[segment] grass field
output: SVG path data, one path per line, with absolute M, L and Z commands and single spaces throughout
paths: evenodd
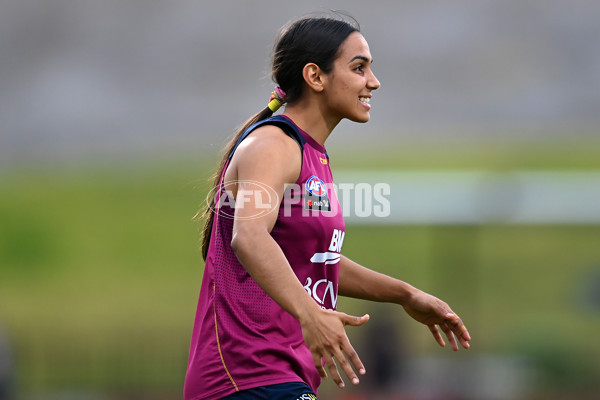
M 17 367 L 16 388 L 23 395 L 76 392 L 131 398 L 180 398 L 188 344 L 203 267 L 199 251 L 199 225 L 191 219 L 203 202 L 207 187 L 208 162 L 164 161 L 103 166 L 85 165 L 76 168 L 25 166 L 0 171 L 0 323 L 13 345 Z M 469 325 L 474 344 L 466 358 L 483 354 L 517 354 L 527 356 L 541 372 L 539 378 L 555 391 L 583 390 L 599 378 L 600 343 L 591 338 L 600 327 L 598 272 L 600 268 L 600 226 L 348 226 L 343 253 L 368 266 L 403 279 L 448 301 Z M 433 148 L 357 155 L 331 152 L 338 159 L 333 168 L 378 168 L 600 169 L 599 145 L 574 143 L 565 145 L 475 148 Z M 438 349 L 426 330 L 409 322 L 399 309 L 397 320 L 406 330 L 406 338 L 414 354 L 437 354 Z M 368 312 L 369 304 L 341 298 L 340 307 L 350 313 Z

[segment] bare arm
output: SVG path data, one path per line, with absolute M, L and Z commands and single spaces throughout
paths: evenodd
M 301 325 L 304 339 L 313 356 L 314 365 L 322 376 L 326 378 L 327 374 L 322 364 L 322 357 L 335 383 L 343 387 L 343 382 L 335 363 L 334 358 L 353 383 L 358 384 L 358 378 L 353 368 L 364 374 L 364 366 L 348 340 L 344 329 L 344 325 L 361 325 L 368 320 L 368 316 L 356 317 L 337 312 L 321 309 L 307 293 L 297 278 L 281 249 L 270 234 L 277 219 L 278 209 L 286 183 L 295 183 L 299 175 L 301 166 L 301 152 L 295 141 L 281 133 L 278 127 L 266 126 L 258 129 L 238 147 L 225 176 L 225 180 L 229 187 L 233 187 L 233 194 L 236 199 L 236 205 L 231 246 L 241 263 L 256 282 L 285 310 L 298 319 Z M 265 213 L 263 201 L 258 204 L 251 200 L 256 197 L 244 195 L 244 190 L 251 189 L 256 190 L 257 185 L 238 183 L 242 181 L 260 182 L 261 186 L 272 188 L 279 199 L 271 205 L 273 211 Z M 246 201 L 242 202 L 242 196 Z
M 350 297 L 374 301 L 395 303 L 401 305 L 412 318 L 428 326 L 435 339 L 441 346 L 445 346 L 445 342 L 440 333 L 438 327 L 445 333 L 453 349 L 458 351 L 457 337 L 463 348 L 469 348 L 470 335 L 462 321 L 445 302 L 414 287 L 405 282 L 371 270 L 362 266 L 342 255 L 340 262 L 340 275 L 338 291 L 340 295 Z

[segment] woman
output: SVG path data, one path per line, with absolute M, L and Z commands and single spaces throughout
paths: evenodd
M 332 186 L 333 182 L 324 143 L 335 127 L 344 118 L 359 122 L 368 122 L 372 92 L 381 86 L 371 70 L 372 59 L 368 45 L 356 24 L 333 17 L 307 17 L 293 22 L 282 29 L 274 48 L 272 75 L 278 85 L 267 107 L 249 120 L 229 144 L 215 180 L 215 192 L 208 210 L 203 240 L 203 255 L 206 263 L 194 327 L 185 386 L 185 399 L 190 400 L 223 398 L 234 399 L 314 399 L 321 379 L 329 375 L 341 387 L 345 386 L 339 368 L 354 385 L 360 381 L 357 374 L 365 374 L 365 368 L 346 336 L 344 325 L 360 326 L 368 321 L 369 315 L 357 317 L 335 311 L 338 295 L 400 304 L 411 317 L 427 325 L 438 343 L 446 345 L 439 329 L 445 333 L 454 350 L 458 350 L 458 342 L 468 349 L 470 337 L 461 320 L 446 303 L 401 281 L 369 270 L 340 254 L 346 227 Z M 271 116 L 287 100 L 284 115 Z

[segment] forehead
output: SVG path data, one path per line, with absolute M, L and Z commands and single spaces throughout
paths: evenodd
M 370 60 L 372 59 L 367 41 L 360 32 L 354 32 L 349 35 L 341 45 L 339 51 L 338 60 L 348 62 L 357 56 L 361 56 L 365 57 Z

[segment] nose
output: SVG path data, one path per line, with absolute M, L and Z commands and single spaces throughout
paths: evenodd
M 379 88 L 380 88 L 381 85 L 378 79 L 377 79 L 371 69 L 370 71 L 369 77 L 367 81 L 367 87 L 371 90 L 375 90 Z

